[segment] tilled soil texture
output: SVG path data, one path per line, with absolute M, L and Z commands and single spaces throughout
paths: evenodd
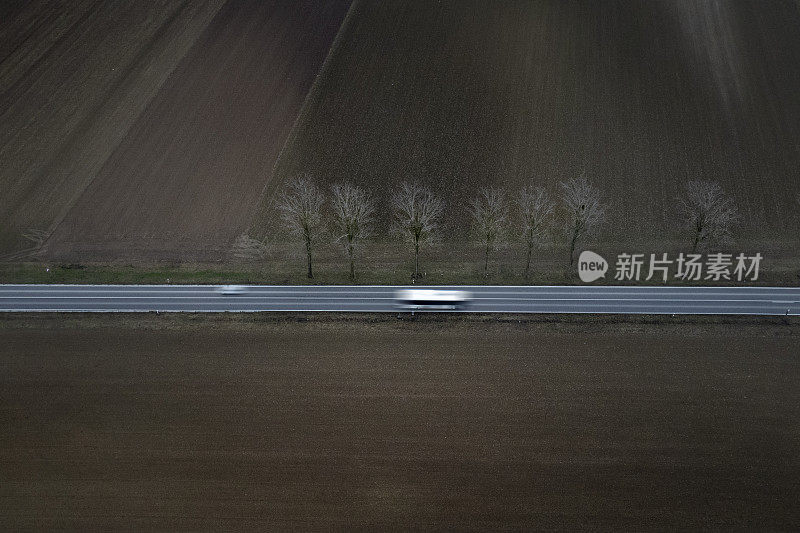
M 45 257 L 67 259 L 213 259 L 225 254 L 235 238 L 248 227 L 278 154 L 349 7 L 349 0 L 228 0 L 133 125 L 55 231 L 44 249 Z
M 325 182 L 350 178 L 386 198 L 397 181 L 418 179 L 440 193 L 447 203 L 446 233 L 464 233 L 469 223 L 467 204 L 480 186 L 497 185 L 512 191 L 530 178 L 558 194 L 557 181 L 583 174 L 603 191 L 609 214 L 601 239 L 627 239 L 652 244 L 665 235 L 676 235 L 676 201 L 684 181 L 691 179 L 718 180 L 740 205 L 743 225 L 735 235 L 751 233 L 763 239 L 796 238 L 800 217 L 800 4 L 792 0 L 697 0 L 523 1 L 446 0 L 434 2 L 401 1 L 357 2 L 329 63 L 277 167 L 274 188 L 299 173 L 309 172 Z M 253 229 L 270 228 L 266 209 Z
M 138 330 L 122 324 L 111 329 L 0 329 L 0 526 L 4 529 L 287 529 L 318 530 L 595 528 L 617 530 L 728 528 L 791 530 L 800 526 L 800 448 L 797 337 L 718 330 L 704 335 L 658 332 L 613 333 L 610 324 L 586 334 L 534 332 L 522 328 L 432 329 L 370 327 L 323 331 L 301 324 L 243 330 L 194 328 L 190 331 Z
M 166 0 L 162 1 L 96 0 L 14 0 L 0 2 L 0 258 L 9 252 L 34 247 L 36 242 L 22 237 L 33 230 L 45 235 L 66 213 L 100 169 L 167 78 L 220 8 L 225 0 Z

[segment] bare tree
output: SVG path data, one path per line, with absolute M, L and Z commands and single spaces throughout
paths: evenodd
M 488 265 L 490 251 L 496 249 L 502 241 L 504 236 L 507 216 L 507 206 L 504 191 L 496 188 L 482 188 L 477 196 L 470 202 L 470 213 L 472 217 L 472 230 L 474 236 L 484 249 L 484 277 L 488 277 Z
M 435 237 L 444 208 L 442 200 L 437 197 L 427 188 L 416 183 L 403 182 L 392 196 L 392 204 L 395 211 L 395 221 L 394 231 L 413 245 L 415 257 L 413 281 L 419 280 L 419 252 L 421 247 L 429 242 Z
M 323 228 L 321 208 L 325 200 L 322 191 L 308 176 L 301 176 L 289 182 L 285 190 L 280 196 L 277 202 L 277 207 L 280 213 L 285 228 L 293 235 L 302 239 L 305 246 L 307 258 L 307 275 L 309 279 L 313 278 L 312 263 L 312 250 L 314 245 L 318 240 Z
M 574 255 L 577 244 L 587 235 L 596 229 L 605 219 L 605 207 L 602 203 L 600 190 L 589 183 L 585 176 L 581 176 L 560 182 L 561 198 L 565 215 L 565 228 L 570 240 L 570 266 L 574 261 Z
M 732 227 L 739 221 L 739 212 L 732 198 L 725 193 L 717 181 L 693 180 L 684 184 L 684 195 L 680 200 L 680 208 L 684 227 L 692 232 L 692 254 L 707 244 L 726 242 L 730 240 Z
M 365 239 L 369 238 L 373 233 L 373 216 L 375 208 L 375 202 L 370 194 L 363 189 L 350 183 L 336 184 L 331 187 L 332 194 L 333 222 L 335 233 L 335 239 L 343 244 L 350 263 L 350 279 L 355 280 L 355 252 Z
M 520 236 L 526 247 L 525 277 L 529 277 L 533 249 L 541 244 L 547 239 L 551 224 L 554 211 L 554 203 L 546 189 L 529 184 L 520 190 L 516 200 L 519 210 Z

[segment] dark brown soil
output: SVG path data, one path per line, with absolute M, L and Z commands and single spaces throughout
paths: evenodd
M 351 0 L 271 0 L 228 0 L 105 162 L 100 171 L 57 228 L 43 252 L 47 258 L 217 258 L 226 255 L 233 240 L 247 228 L 276 159 L 349 6 Z
M 556 194 L 558 181 L 584 173 L 604 191 L 610 219 L 591 248 L 620 241 L 628 251 L 664 252 L 664 242 L 690 242 L 675 222 L 675 199 L 686 179 L 716 179 L 734 196 L 744 217 L 735 237 L 796 249 L 800 214 L 800 5 L 793 0 L 556 2 L 511 0 L 357 1 L 342 27 L 349 0 L 226 0 L 103 1 L 9 0 L 0 9 L 0 260 L 35 246 L 22 235 L 31 230 L 56 231 L 40 257 L 74 262 L 113 260 L 217 260 L 225 257 L 233 240 L 248 227 L 255 235 L 274 235 L 269 206 L 279 185 L 300 172 L 310 172 L 324 184 L 345 179 L 371 187 L 381 198 L 380 214 L 392 187 L 402 179 L 418 179 L 432 186 L 447 201 L 443 238 L 463 237 L 468 226 L 466 203 L 478 187 L 491 184 L 514 190 L 530 177 Z M 310 98 L 305 98 L 341 26 L 342 32 Z M 288 134 L 302 106 L 303 111 L 293 135 Z M 380 217 L 381 231 L 390 220 Z
M 131 1 L 123 0 L 8 0 L 0 4 L 0 217 L 0 258 L 5 252 L 32 246 L 22 235 L 30 229 L 48 232 L 61 220 L 124 137 L 132 125 L 223 4 L 225 0 L 197 0 Z
M 613 324 L 600 324 L 591 333 L 547 332 L 546 326 L 466 328 L 364 325 L 324 328 L 288 322 L 240 329 L 218 324 L 186 331 L 141 329 L 110 319 L 102 327 L 85 329 L 54 325 L 36 329 L 0 328 L 0 528 L 16 530 L 25 528 L 286 529 L 528 529 L 532 528 L 669 529 L 720 528 L 793 529 L 800 525 L 800 429 L 800 373 L 796 334 L 768 336 L 751 327 L 732 330 L 706 324 L 689 336 L 653 325 L 615 334 Z
M 324 182 L 349 178 L 386 197 L 401 179 L 420 179 L 441 194 L 447 203 L 446 232 L 464 233 L 469 221 L 467 204 L 480 186 L 493 185 L 514 189 L 530 179 L 556 193 L 558 181 L 583 174 L 604 192 L 610 219 L 601 238 L 653 241 L 677 234 L 675 201 L 683 182 L 692 179 L 718 180 L 735 198 L 743 214 L 743 231 L 766 240 L 795 235 L 800 224 L 800 4 L 787 0 L 673 1 L 649 2 L 622 0 L 596 2 L 448 0 L 429 2 L 405 1 L 357 2 L 329 63 L 277 167 L 274 188 L 301 171 L 315 174 Z

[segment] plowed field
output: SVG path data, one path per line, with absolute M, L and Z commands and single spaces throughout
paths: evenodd
M 31 246 L 21 235 L 28 230 L 50 231 L 63 217 L 99 171 L 164 82 L 218 10 L 224 0 L 106 1 L 20 0 L 0 3 L 0 254 Z
M 673 217 L 681 183 L 690 179 L 716 179 L 734 196 L 744 217 L 735 234 L 762 251 L 796 247 L 800 205 L 800 4 L 791 0 L 687 0 L 590 2 L 446 0 L 434 2 L 356 0 L 346 19 L 350 0 L 57 1 L 3 2 L 0 23 L 0 253 L 29 247 L 21 234 L 31 229 L 53 232 L 41 255 L 48 260 L 158 259 L 201 260 L 225 257 L 233 240 L 248 228 L 255 234 L 269 233 L 272 194 L 289 178 L 307 171 L 324 183 L 347 179 L 372 187 L 383 199 L 400 179 L 420 179 L 439 191 L 447 202 L 445 237 L 466 232 L 466 202 L 478 187 L 491 184 L 513 188 L 532 177 L 555 192 L 557 181 L 584 173 L 604 192 L 610 219 L 599 239 L 654 248 L 657 241 L 683 239 Z
M 438 2 L 407 1 L 358 2 L 327 68 L 278 166 L 274 187 L 299 172 L 310 172 L 325 181 L 346 177 L 375 189 L 385 197 L 399 179 L 419 179 L 441 193 L 448 204 L 448 231 L 462 233 L 468 224 L 466 204 L 477 188 L 489 184 L 515 188 L 530 177 L 555 192 L 558 180 L 584 174 L 601 189 L 610 205 L 605 238 L 650 242 L 675 235 L 674 209 L 681 182 L 691 179 L 717 180 L 734 196 L 743 214 L 744 229 L 736 231 L 762 240 L 782 236 L 796 237 L 800 217 L 800 4 L 791 0 L 527 1 L 446 0 Z
M 326 332 L 314 325 L 291 323 L 275 327 L 257 320 L 243 331 L 194 317 L 188 331 L 139 330 L 126 324 L 139 318 L 106 317 L 107 330 L 66 327 L 63 316 L 45 328 L 0 329 L 0 527 L 6 530 L 36 529 L 417 530 L 682 530 L 715 529 L 795 530 L 799 524 L 800 400 L 797 336 L 790 327 L 777 325 L 700 327 L 687 325 L 626 332 L 617 323 L 558 333 L 558 325 L 443 327 L 333 324 Z
M 349 0 L 262 1 L 229 0 L 130 129 L 51 237 L 46 252 L 51 257 L 173 258 L 212 257 L 225 253 L 235 237 L 247 228 L 279 152 L 349 6 Z

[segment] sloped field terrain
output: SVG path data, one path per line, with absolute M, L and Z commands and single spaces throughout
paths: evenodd
M 342 26 L 350 1 L 175 0 L 131 2 L 119 0 L 16 0 L 0 5 L 0 256 L 32 246 L 22 235 L 32 229 L 51 236 L 40 253 L 44 259 L 213 259 L 224 257 L 234 239 L 249 227 L 257 235 L 269 229 L 269 203 L 282 182 L 307 171 L 326 184 L 346 178 L 374 188 L 383 198 L 400 179 L 419 179 L 442 193 L 448 203 L 447 232 L 463 233 L 467 225 L 465 203 L 478 187 L 492 183 L 512 189 L 532 177 L 555 192 L 557 181 L 583 173 L 603 189 L 610 206 L 604 239 L 642 243 L 681 238 L 673 220 L 675 200 L 683 180 L 716 179 L 735 196 L 744 216 L 738 235 L 756 242 L 784 239 L 797 243 L 800 206 L 800 4 L 792 0 L 675 0 L 590 2 L 445 0 L 434 2 L 356 0 Z
M 258 1 L 254 0 L 228 0 L 133 125 L 58 227 L 45 248 L 46 257 L 166 259 L 194 257 L 209 258 L 225 253 L 236 236 L 247 228 L 278 154 L 349 6 L 349 0 Z
M 792 0 L 687 0 L 583 2 L 450 0 L 430 2 L 402 1 L 386 2 L 359 1 L 277 167 L 271 190 L 298 173 L 308 172 L 327 182 L 346 178 L 371 187 L 386 197 L 391 186 L 401 179 L 419 179 L 442 193 L 449 205 L 448 221 L 455 232 L 466 226 L 465 202 L 479 186 L 492 184 L 512 188 L 531 178 L 555 191 L 558 180 L 584 174 L 603 190 L 611 206 L 606 238 L 648 240 L 674 234 L 673 207 L 682 182 L 691 179 L 717 179 L 735 197 L 744 215 L 743 233 L 759 238 L 796 237 L 800 215 L 800 5 Z M 266 209 L 254 226 L 265 225 Z
M 175 0 L 131 2 L 126 0 L 26 0 L 0 2 L 0 254 L 31 246 L 21 235 L 31 230 L 48 232 L 60 221 L 117 146 L 135 120 L 220 7 L 224 0 Z

